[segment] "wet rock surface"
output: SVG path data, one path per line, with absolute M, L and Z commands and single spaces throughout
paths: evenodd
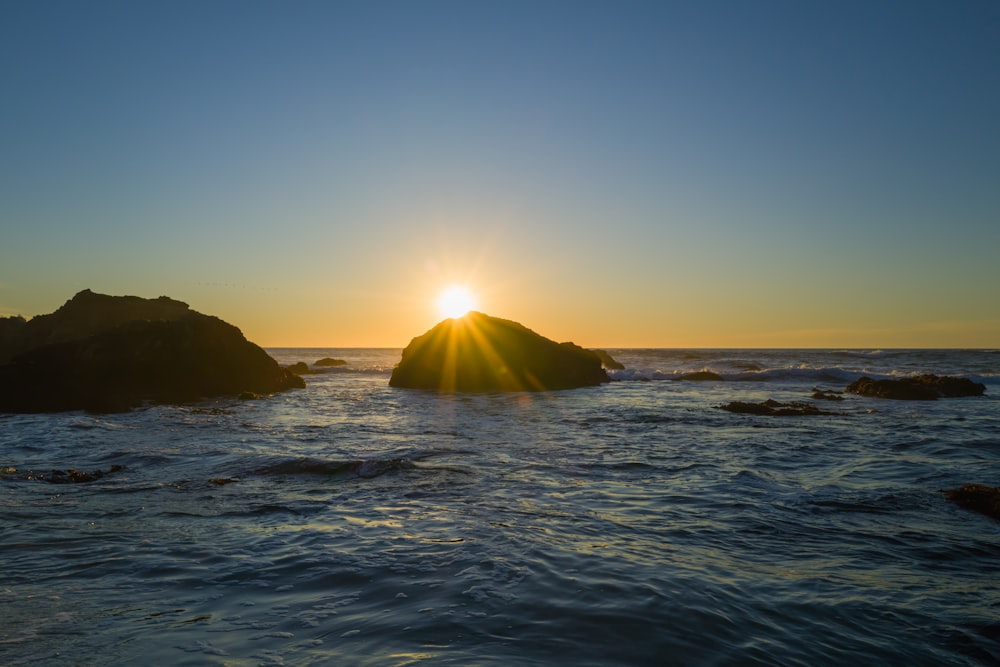
M 934 400 L 941 397 L 981 396 L 985 391 L 985 385 L 974 382 L 967 378 L 926 374 L 920 376 L 905 378 L 876 380 L 866 376 L 860 378 L 846 387 L 847 392 L 865 396 L 899 400 Z
M 818 388 L 813 388 L 812 398 L 815 400 L 838 401 L 843 401 L 845 398 L 840 391 L 822 389 Z
M 72 484 L 93 482 L 103 478 L 108 475 L 122 471 L 124 467 L 120 465 L 113 465 L 107 470 L 99 470 L 88 472 L 70 468 L 65 470 L 57 469 L 46 472 L 41 472 L 29 470 L 23 471 L 10 467 L 0 469 L 0 477 L 7 479 L 16 479 L 32 481 L 41 481 L 56 484 Z
M 823 410 L 814 404 L 800 401 L 782 402 L 771 399 L 756 403 L 751 402 L 735 401 L 719 406 L 722 409 L 733 413 L 769 416 L 802 416 L 825 415 L 835 415 L 842 414 Z
M 1000 487 L 992 487 L 980 484 L 966 484 L 957 488 L 945 491 L 946 498 L 964 508 L 982 513 L 1000 521 Z

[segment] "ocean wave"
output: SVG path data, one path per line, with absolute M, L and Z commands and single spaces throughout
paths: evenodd
M 877 380 L 906 378 L 927 374 L 926 370 L 893 370 L 886 372 L 876 372 L 869 370 L 851 370 L 839 367 L 792 367 L 757 370 L 742 370 L 722 369 L 709 366 L 699 369 L 680 369 L 668 371 L 652 368 L 631 368 L 607 371 L 613 381 L 633 382 L 638 381 L 759 382 L 847 385 L 864 376 Z M 936 375 L 966 377 L 973 381 L 987 385 L 1000 385 L 1000 374 L 989 373 L 935 372 Z M 714 374 L 718 379 L 707 377 Z
M 287 514 L 295 516 L 301 516 L 308 513 L 286 504 L 268 503 L 258 505 L 253 505 L 247 508 L 230 510 L 221 513 L 222 516 L 264 516 L 272 514 Z M 317 508 L 314 512 L 318 510 L 318 503 Z
M 379 375 L 390 375 L 394 366 L 383 366 L 379 365 L 373 366 L 357 366 L 345 365 L 347 366 L 325 367 L 311 367 L 311 375 Z
M 226 413 L 190 413 L 168 406 L 99 418 L 134 428 L 105 430 L 80 414 L 0 417 L 1 465 L 31 470 L 126 468 L 96 483 L 58 486 L 1 479 L 4 551 L 0 606 L 9 622 L 0 662 L 13 665 L 52 663 L 71 654 L 80 665 L 205 662 L 226 651 L 232 663 L 323 664 L 335 649 L 340 663 L 369 661 L 486 664 L 842 664 L 861 654 L 880 664 L 995 664 L 998 653 L 997 588 L 979 584 L 998 575 L 995 520 L 952 504 L 940 491 L 967 483 L 997 484 L 998 356 L 944 351 L 839 355 L 825 351 L 731 350 L 671 353 L 610 351 L 631 369 L 611 375 L 658 380 L 531 396 L 439 396 L 387 390 L 384 377 L 340 373 L 315 376 L 308 389 L 248 402 L 219 399 Z M 856 376 L 896 377 L 920 372 L 969 376 L 991 383 L 986 397 L 927 405 L 845 397 L 848 417 L 799 422 L 735 419 L 715 406 L 727 401 L 805 400 L 813 386 L 840 391 Z M 661 382 L 703 370 L 718 373 L 724 382 Z M 395 351 L 351 356 L 387 364 L 399 357 Z M 327 350 L 286 355 L 294 358 L 349 357 Z
M 418 465 L 408 457 L 396 457 L 398 458 L 347 460 L 327 460 L 311 458 L 301 458 L 289 459 L 255 469 L 252 474 L 268 476 L 283 476 L 312 475 L 333 477 L 340 476 L 352 476 L 366 478 L 377 477 L 390 472 L 397 472 L 415 469 Z
M 91 417 L 81 417 L 67 422 L 67 427 L 71 429 L 84 430 L 119 430 L 133 427 L 123 424 Z
M 837 349 L 830 352 L 834 354 L 853 357 L 861 357 L 865 358 L 872 357 L 879 358 L 887 356 L 889 353 L 882 349 Z
M 717 381 L 740 382 L 791 382 L 814 383 L 836 383 L 849 384 L 864 374 L 835 367 L 817 368 L 790 367 L 759 370 L 726 370 L 706 367 L 698 370 L 686 369 L 669 371 L 647 368 L 632 368 L 608 372 L 613 381 L 693 381 L 706 382 Z M 716 380 L 693 376 L 712 374 L 722 379 Z

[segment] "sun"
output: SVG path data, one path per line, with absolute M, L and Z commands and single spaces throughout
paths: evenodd
M 476 300 L 474 296 L 467 287 L 460 285 L 451 285 L 443 290 L 438 296 L 436 303 L 437 310 L 442 317 L 447 318 L 456 318 L 461 317 L 476 307 Z

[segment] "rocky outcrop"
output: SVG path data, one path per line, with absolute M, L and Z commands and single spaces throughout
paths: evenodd
M 0 317 L 0 363 L 3 363 L 17 348 L 24 335 L 25 329 L 27 322 L 22 316 Z
M 321 372 L 311 369 L 309 365 L 304 362 L 297 362 L 284 367 L 290 372 L 298 376 L 304 375 L 313 374 Z
M 4 363 L 20 352 L 50 344 L 80 340 L 133 321 L 166 321 L 175 320 L 193 312 L 186 303 L 163 296 L 155 299 L 149 299 L 133 296 L 110 296 L 82 290 L 53 313 L 36 316 L 25 322 L 22 318 L 6 318 L 10 320 L 20 320 L 20 326 L 0 326 L 0 363 Z
M 977 484 L 965 484 L 957 488 L 945 491 L 946 498 L 964 508 L 979 512 L 1000 520 L 1000 488 Z
M 963 377 L 952 377 L 927 374 L 919 376 L 895 379 L 877 380 L 864 376 L 847 386 L 846 391 L 865 396 L 901 400 L 934 400 L 940 397 L 978 396 L 985 392 L 985 385 L 975 382 Z
M 0 368 L 0 412 L 49 412 L 82 409 L 98 412 L 123 411 L 143 403 L 182 403 L 220 395 L 236 396 L 244 392 L 271 393 L 305 385 L 300 378 L 280 367 L 263 349 L 245 339 L 239 329 L 219 319 L 190 310 L 184 303 L 163 297 L 150 300 L 133 297 L 114 297 L 83 291 L 54 313 L 33 318 L 22 327 L 29 334 L 18 337 L 17 348 L 22 349 Z
M 815 400 L 840 401 L 845 400 L 841 392 L 817 388 L 813 388 L 812 398 Z
M 591 349 L 590 351 L 597 355 L 600 359 L 604 368 L 610 370 L 624 370 L 625 366 L 613 358 L 607 351 L 599 349 Z
M 284 368 L 299 376 L 308 375 L 320 374 L 329 372 L 331 368 L 345 365 L 348 363 L 344 360 L 329 358 L 324 358 L 317 361 L 311 366 L 305 362 L 300 361 L 289 365 Z
M 539 391 L 593 386 L 610 381 L 598 355 L 571 343 L 557 343 L 538 334 L 515 322 L 492 317 L 476 312 L 471 312 L 462 317 L 445 320 L 421 336 L 413 339 L 403 352 L 401 362 L 394 368 L 389 386 L 463 392 Z
M 840 414 L 822 410 L 817 406 L 811 403 L 799 401 L 784 403 L 771 399 L 758 403 L 735 401 L 718 407 L 724 410 L 740 414 L 748 414 L 768 416 L 799 416 L 832 415 Z

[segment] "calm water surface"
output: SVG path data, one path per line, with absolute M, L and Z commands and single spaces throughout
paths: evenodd
M 0 415 L 0 665 L 330 665 L 553 665 L 814 665 L 818 664 L 983 665 L 1000 663 L 1000 522 L 950 505 L 939 491 L 968 481 L 1000 486 L 1000 353 L 990 351 L 612 350 L 628 368 L 603 387 L 551 393 L 447 396 L 390 388 L 386 382 L 400 350 L 269 350 L 282 364 L 341 356 L 350 365 L 307 377 L 308 388 L 262 400 L 154 407 L 120 415 Z M 717 408 L 730 400 L 808 400 L 813 387 L 839 390 L 862 374 L 889 377 L 924 372 L 965 375 L 987 384 L 985 397 L 901 403 L 853 396 L 821 405 L 837 415 L 777 418 L 730 414 Z M 57 470 L 107 470 L 124 467 L 90 483 L 56 484 L 31 479 Z M 670 378 L 699 369 L 722 373 L 725 382 L 675 382 Z

